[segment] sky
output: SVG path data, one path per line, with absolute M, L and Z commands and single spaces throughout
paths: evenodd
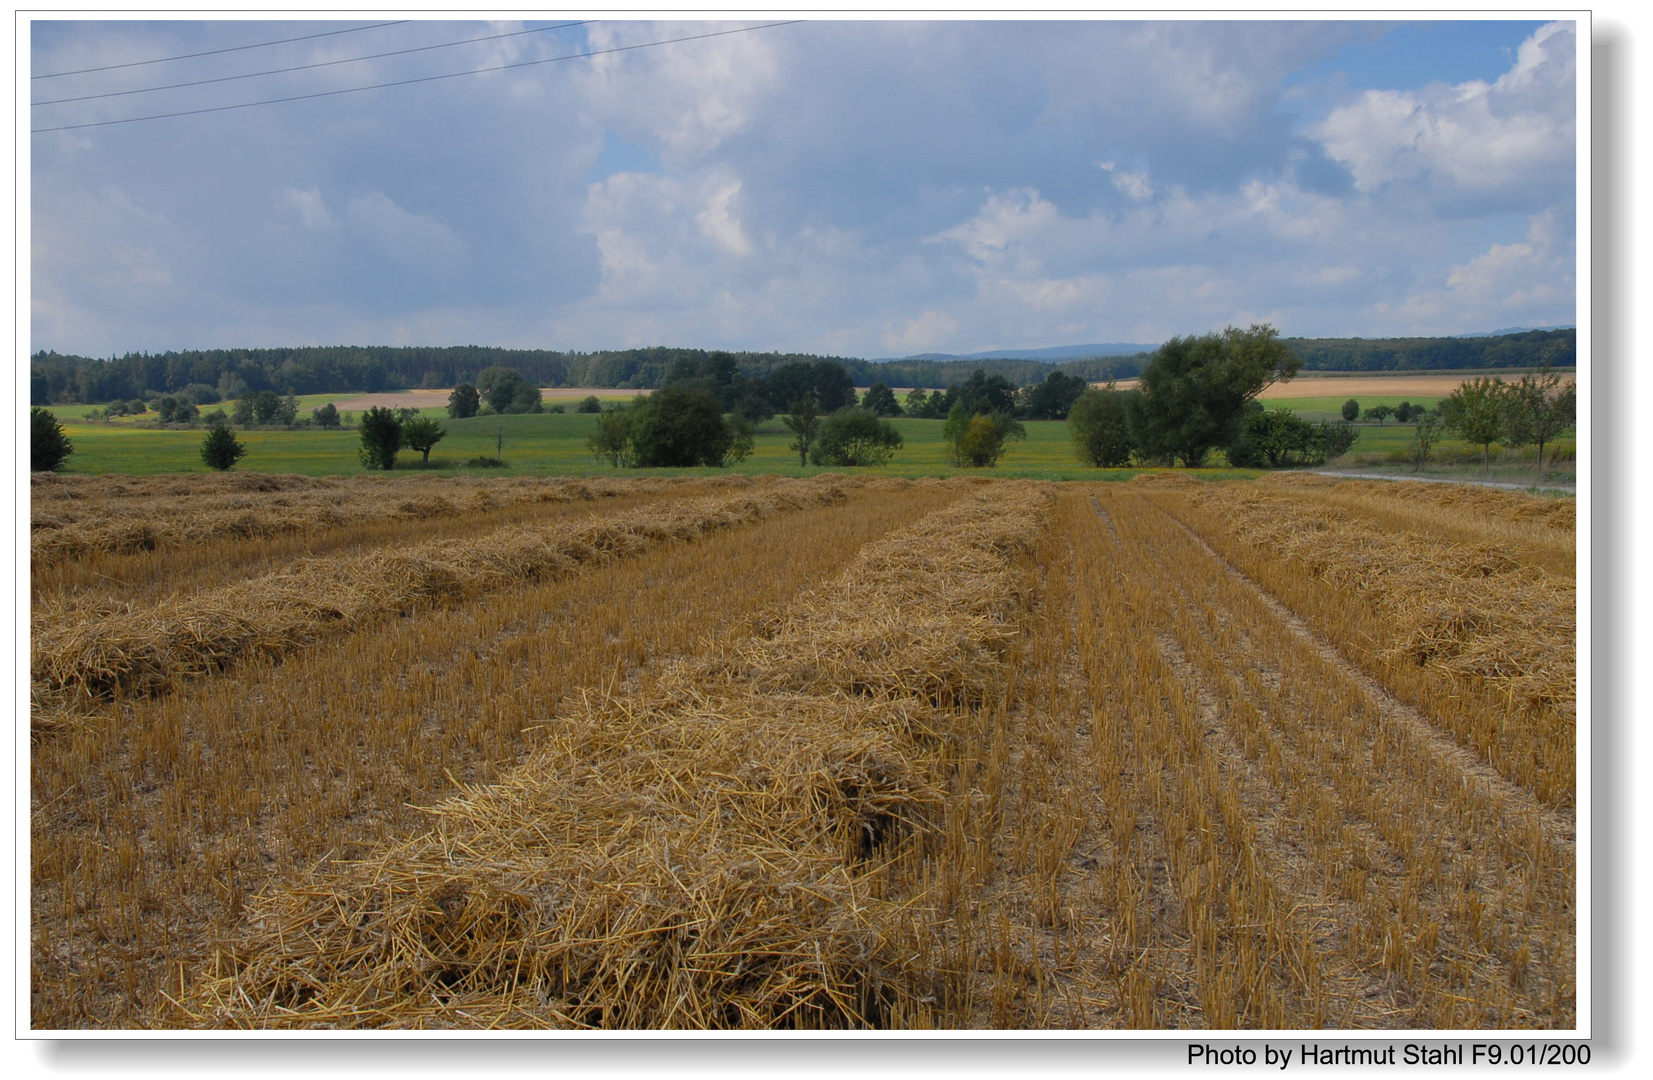
M 1576 322 L 1576 36 L 1573 22 L 1123 21 L 813 21 L 760 28 L 762 22 L 435 22 L 205 21 L 39 21 L 30 26 L 29 236 L 31 349 L 104 356 L 139 350 L 344 344 L 486 345 L 583 351 L 661 345 L 874 357 L 1140 341 L 1267 321 L 1289 337 L 1445 335 Z M 458 77 L 171 118 L 72 127 L 459 73 Z

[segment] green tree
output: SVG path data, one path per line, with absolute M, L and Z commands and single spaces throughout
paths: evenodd
M 1412 439 L 1408 446 L 1408 452 L 1413 460 L 1415 471 L 1421 471 L 1428 461 L 1433 448 L 1439 440 L 1441 433 L 1440 413 L 1419 407 L 1411 414 L 1416 423 L 1416 428 Z
M 651 395 L 638 397 L 631 408 L 631 435 L 638 465 L 644 467 L 724 466 L 735 449 L 740 433 L 724 418 L 717 398 L 710 392 L 678 385 L 669 385 Z
M 327 403 L 312 411 L 312 422 L 317 426 L 327 429 L 337 429 L 340 425 L 340 414 L 334 403 Z
M 215 422 L 209 428 L 200 449 L 200 454 L 203 462 L 213 469 L 221 471 L 230 469 L 246 452 L 245 446 L 237 440 L 231 428 L 224 422 Z
M 588 449 L 599 459 L 605 459 L 614 467 L 628 467 L 635 463 L 627 412 L 621 411 L 599 412 L 596 418 L 596 429 L 587 442 Z
M 962 397 L 953 405 L 943 429 L 943 435 L 953 464 L 960 467 L 994 467 L 1007 449 L 1009 442 L 1025 438 L 1025 428 L 1006 413 L 971 413 Z
M 888 417 L 899 416 L 902 410 L 892 390 L 883 381 L 877 381 L 870 386 L 861 404 L 861 408 L 879 417 Z
M 1220 334 L 1172 338 L 1159 348 L 1141 374 L 1141 398 L 1133 414 L 1133 437 L 1146 455 L 1163 460 L 1180 460 L 1185 467 L 1198 467 L 1212 448 L 1229 446 L 1239 435 L 1246 404 L 1272 383 L 1293 377 L 1301 364 L 1278 339 L 1278 330 L 1264 323 L 1242 331 L 1230 326 Z
M 258 392 L 251 397 L 251 408 L 254 422 L 262 425 L 276 422 L 282 402 L 280 396 L 274 392 L 266 390 Z
M 1507 411 L 1506 423 L 1508 438 L 1512 447 L 1537 443 L 1537 482 L 1543 478 L 1544 447 L 1576 422 L 1576 384 L 1569 382 L 1562 387 L 1560 377 L 1546 366 L 1541 371 L 1524 376 L 1511 386 L 1506 403 Z
M 1344 403 L 1341 410 L 1342 419 L 1347 422 L 1353 422 L 1357 420 L 1361 411 L 1357 400 L 1351 398 Z
M 73 451 L 72 441 L 64 434 L 60 422 L 49 410 L 39 407 L 30 407 L 31 431 L 31 471 L 56 472 Z
M 480 407 L 480 395 L 477 387 L 468 383 L 461 383 L 454 388 L 449 397 L 447 406 L 448 414 L 451 419 L 464 419 L 476 416 Z
M 782 420 L 795 435 L 789 446 L 800 452 L 800 466 L 808 464 L 808 453 L 821 424 L 821 413 L 818 401 L 813 393 L 807 393 L 788 404 L 788 412 Z
M 1060 371 L 1052 371 L 1038 384 L 1026 393 L 1026 415 L 1032 419 L 1068 419 L 1073 406 L 1090 385 L 1083 379 Z
M 1382 404 L 1368 408 L 1365 412 L 1366 419 L 1376 419 L 1379 423 L 1381 427 L 1386 419 L 1395 414 L 1394 408 L 1386 404 Z
M 591 414 L 602 413 L 602 404 L 599 398 L 595 395 L 589 395 L 580 401 L 577 407 L 576 411 L 580 413 Z
M 537 413 L 542 411 L 542 396 L 539 388 L 531 384 L 517 370 L 496 365 L 485 369 L 478 374 L 476 386 L 481 396 L 495 413 L 504 414 Z
M 1505 438 L 1505 424 L 1509 412 L 1507 387 L 1500 378 L 1481 376 L 1463 383 L 1442 402 L 1440 412 L 1444 426 L 1460 435 L 1465 441 L 1483 447 L 1483 470 L 1490 471 L 1490 445 Z
M 1080 460 L 1093 467 L 1114 468 L 1128 464 L 1134 448 L 1129 429 L 1127 392 L 1117 391 L 1110 382 L 1106 389 L 1086 388 L 1072 403 L 1066 420 Z
M 402 432 L 403 426 L 392 409 L 376 406 L 362 414 L 359 429 L 361 444 L 359 454 L 362 464 L 369 469 L 393 470 L 396 453 L 402 446 Z
M 437 419 L 420 415 L 403 422 L 401 426 L 401 440 L 404 446 L 423 453 L 422 464 L 428 464 L 430 451 L 448 433 Z
M 903 438 L 890 423 L 867 407 L 839 410 L 823 420 L 811 451 L 811 458 L 816 464 L 865 467 L 885 465 L 903 444 Z
M 912 387 L 905 398 L 905 411 L 909 416 L 918 417 L 928 416 L 928 408 L 929 394 L 923 387 Z

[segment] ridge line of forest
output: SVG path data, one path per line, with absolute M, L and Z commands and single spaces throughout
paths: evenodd
M 473 346 L 305 346 L 285 348 L 186 350 L 95 358 L 44 351 L 31 355 L 31 405 L 64 402 L 96 403 L 175 391 L 192 384 L 218 385 L 228 374 L 252 390 L 310 393 L 369 392 L 424 386 L 448 388 L 493 365 L 514 368 L 535 385 L 649 390 L 663 385 L 674 362 L 729 355 L 747 376 L 765 376 L 784 363 L 828 361 L 843 367 L 857 386 L 880 381 L 892 386 L 944 389 L 979 369 L 1019 386 L 1035 384 L 1055 370 L 1093 382 L 1136 377 L 1153 353 L 1052 362 L 1029 359 L 875 361 L 805 354 L 656 347 L 586 353 Z M 1381 372 L 1576 366 L 1576 328 L 1537 330 L 1487 337 L 1397 338 L 1282 338 L 1307 371 Z

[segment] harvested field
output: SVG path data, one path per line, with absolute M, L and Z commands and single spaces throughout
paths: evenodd
M 177 671 L 153 687 L 137 672 L 108 695 L 77 688 L 79 714 L 37 709 L 32 822 L 32 1018 L 35 1028 L 91 1027 L 1572 1029 L 1577 1023 L 1575 599 L 1570 503 L 1481 492 L 1404 492 L 1301 478 L 1217 484 L 1174 475 L 1114 484 L 823 479 L 761 482 L 748 489 L 628 492 L 542 527 L 519 521 L 423 541 L 418 519 L 379 523 L 397 538 L 222 583 L 225 611 L 290 575 L 360 579 L 375 599 L 353 628 Z M 439 587 L 402 597 L 411 557 L 443 567 Z M 142 604 L 155 624 L 182 593 Z

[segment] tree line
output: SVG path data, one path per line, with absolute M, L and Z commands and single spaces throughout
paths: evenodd
M 1137 377 L 1152 359 L 1152 350 L 1134 356 L 1089 358 L 1056 364 L 1032 359 L 874 361 L 793 353 L 741 352 L 658 347 L 585 353 L 469 346 L 438 347 L 332 346 L 287 348 L 188 350 L 94 358 L 40 350 L 31 356 L 31 404 L 79 403 L 94 404 L 184 394 L 197 406 L 265 390 L 283 394 L 372 392 L 473 383 L 487 368 L 510 368 L 534 386 L 653 389 L 669 384 L 679 366 L 733 363 L 747 378 L 769 380 L 777 370 L 831 363 L 846 372 L 853 385 L 883 384 L 934 390 L 961 383 L 976 370 L 1001 377 L 1015 387 L 1035 386 L 1056 371 L 1089 383 Z M 1337 339 L 1282 339 L 1304 370 L 1372 371 L 1570 367 L 1576 364 L 1576 330 L 1565 329 L 1471 338 Z

